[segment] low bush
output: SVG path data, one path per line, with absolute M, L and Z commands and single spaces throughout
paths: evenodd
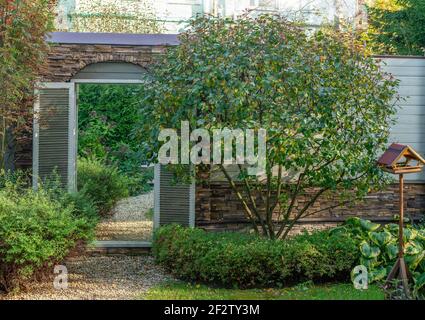
M 84 209 L 70 198 L 64 202 L 64 195 L 59 197 L 60 191 L 56 190 L 48 190 L 41 187 L 38 191 L 34 191 L 30 188 L 25 188 L 15 181 L 8 181 L 5 178 L 0 190 L 0 290 L 7 291 L 18 288 L 29 280 L 38 278 L 48 271 L 51 273 L 51 267 L 63 259 L 79 244 L 92 240 L 94 236 L 94 219 L 90 219 L 82 213 Z
M 310 280 L 321 281 L 343 279 L 348 279 L 350 272 L 359 256 L 356 244 L 349 236 L 333 236 L 327 231 L 317 232 L 311 235 L 303 234 L 286 241 L 265 239 L 253 235 L 234 233 L 208 233 L 199 229 L 186 228 L 175 225 L 161 227 L 154 233 L 153 253 L 158 263 L 164 266 L 180 278 L 191 281 L 197 281 L 213 283 L 219 285 L 241 287 L 257 287 L 284 286 L 298 282 Z
M 115 166 L 106 165 L 103 161 L 92 158 L 80 158 L 78 162 L 78 190 L 83 190 L 88 197 L 93 200 L 99 214 L 102 215 L 107 215 L 116 203 L 119 200 L 128 196 L 129 195 L 127 178 L 119 172 Z

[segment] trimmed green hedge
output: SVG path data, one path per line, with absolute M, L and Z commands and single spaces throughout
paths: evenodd
M 253 235 L 223 232 L 217 233 L 209 233 L 199 229 L 186 228 L 175 225 L 159 228 L 154 234 L 153 253 L 157 262 L 165 267 L 178 277 L 190 281 L 198 281 L 233 287 L 277 287 L 284 286 L 307 280 L 321 281 L 349 279 L 350 272 L 360 257 L 356 243 L 349 236 L 331 236 L 328 231 L 315 232 L 311 235 L 303 234 L 286 241 L 264 239 Z

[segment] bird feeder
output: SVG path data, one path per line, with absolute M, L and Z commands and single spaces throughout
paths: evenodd
M 409 272 L 404 259 L 404 242 L 403 238 L 404 208 L 404 197 L 403 193 L 404 187 L 404 174 L 417 173 L 421 171 L 425 163 L 425 161 L 414 149 L 407 145 L 393 143 L 378 160 L 378 165 L 385 171 L 390 173 L 399 175 L 399 210 L 400 214 L 399 221 L 399 251 L 398 258 L 395 264 L 389 274 L 386 281 L 386 287 L 388 287 L 394 279 L 400 279 L 406 296 L 409 297 L 410 295 L 408 283 L 409 279 Z

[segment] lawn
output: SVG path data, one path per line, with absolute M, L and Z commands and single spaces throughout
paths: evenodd
M 352 284 L 345 284 L 340 283 L 336 284 L 316 285 L 308 283 L 282 289 L 246 289 L 248 290 L 215 288 L 204 285 L 186 283 L 174 281 L 170 282 L 151 288 L 143 298 L 149 300 L 384 300 L 384 292 L 376 286 L 370 286 L 368 290 L 358 290 L 354 288 Z

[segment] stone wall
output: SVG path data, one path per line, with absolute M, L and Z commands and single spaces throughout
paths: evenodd
M 248 223 L 244 215 L 243 207 L 230 187 L 226 182 L 209 182 L 202 185 L 197 185 L 196 196 L 196 225 L 205 229 L 226 230 L 242 229 L 247 227 Z M 384 191 L 369 194 L 363 201 L 356 203 L 320 212 L 302 220 L 298 224 L 297 229 L 305 228 L 310 229 L 324 228 L 328 226 L 334 226 L 349 217 L 356 216 L 379 222 L 388 222 L 393 220 L 394 215 L 398 214 L 399 197 L 398 194 L 398 183 L 390 186 Z M 405 212 L 408 217 L 419 218 L 425 214 L 425 184 L 415 183 L 405 183 Z M 329 197 L 319 199 L 311 210 L 316 211 L 330 206 L 335 203 Z M 302 207 L 309 197 L 308 194 L 300 199 L 296 202 L 295 210 Z
M 153 62 L 158 55 L 164 52 L 166 46 L 135 46 L 113 45 L 83 44 L 52 44 L 48 58 L 46 71 L 41 76 L 41 80 L 47 82 L 68 82 L 81 70 L 88 65 L 100 62 L 126 62 L 135 64 L 140 66 L 146 68 Z

